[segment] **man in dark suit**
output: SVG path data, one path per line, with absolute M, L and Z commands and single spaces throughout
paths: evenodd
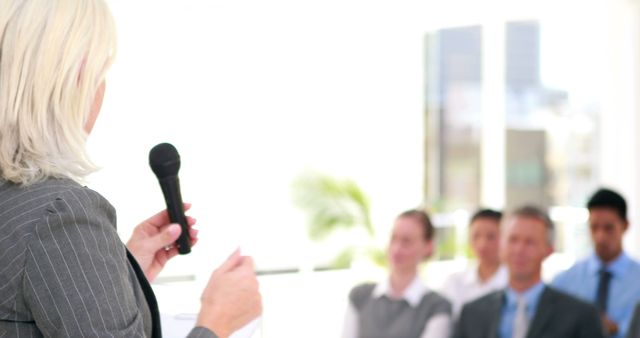
M 541 263 L 553 252 L 554 231 L 552 222 L 545 213 L 534 207 L 523 207 L 514 212 L 507 221 L 502 238 L 502 257 L 509 270 L 509 284 L 506 289 L 492 293 L 464 306 L 454 330 L 454 338 L 603 338 L 603 331 L 595 307 L 577 299 L 546 286 L 541 280 Z
M 640 338 L 640 303 L 638 303 L 635 308 L 634 312 L 633 313 L 631 322 L 626 338 Z

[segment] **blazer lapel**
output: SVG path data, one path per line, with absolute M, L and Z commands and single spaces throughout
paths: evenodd
M 490 321 L 488 333 L 487 337 L 499 337 L 499 327 L 501 319 L 502 314 L 502 310 L 505 300 L 505 295 L 504 291 L 497 292 L 491 299 L 492 300 L 488 305 L 487 313 L 492 314 Z
M 147 302 L 151 313 L 152 321 L 152 338 L 162 338 L 161 325 L 159 311 L 157 301 L 150 285 L 143 272 L 135 259 L 132 255 L 127 248 L 127 257 L 136 274 L 138 280 Z
M 527 338 L 543 337 L 543 333 L 547 322 L 551 319 L 553 312 L 553 307 L 555 302 L 555 298 L 552 291 L 546 286 L 542 293 L 532 322 L 530 326 L 528 331 Z

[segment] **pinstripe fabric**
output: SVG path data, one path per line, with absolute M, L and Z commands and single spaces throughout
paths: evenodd
M 138 279 L 126 255 L 126 248 L 117 235 L 115 210 L 101 195 L 70 180 L 64 179 L 51 179 L 25 188 L 0 180 L 0 338 L 9 337 L 150 337 L 152 329 L 151 313 Z M 188 337 L 214 337 L 210 331 L 200 328 L 193 331 Z

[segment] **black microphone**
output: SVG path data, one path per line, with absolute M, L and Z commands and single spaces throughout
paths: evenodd
M 180 189 L 178 174 L 180 167 L 180 157 L 175 147 L 168 143 L 161 143 L 152 148 L 149 154 L 149 163 L 152 170 L 158 178 L 165 200 L 171 223 L 179 223 L 182 231 L 175 243 L 180 254 L 188 254 L 191 250 L 191 241 L 184 210 Z

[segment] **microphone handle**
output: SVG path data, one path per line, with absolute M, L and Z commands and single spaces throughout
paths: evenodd
M 182 201 L 178 176 L 170 176 L 160 180 L 160 183 L 164 196 L 171 223 L 178 223 L 181 227 L 181 234 L 175 243 L 180 254 L 188 254 L 191 250 L 191 243 L 186 218 L 184 212 L 184 205 Z

